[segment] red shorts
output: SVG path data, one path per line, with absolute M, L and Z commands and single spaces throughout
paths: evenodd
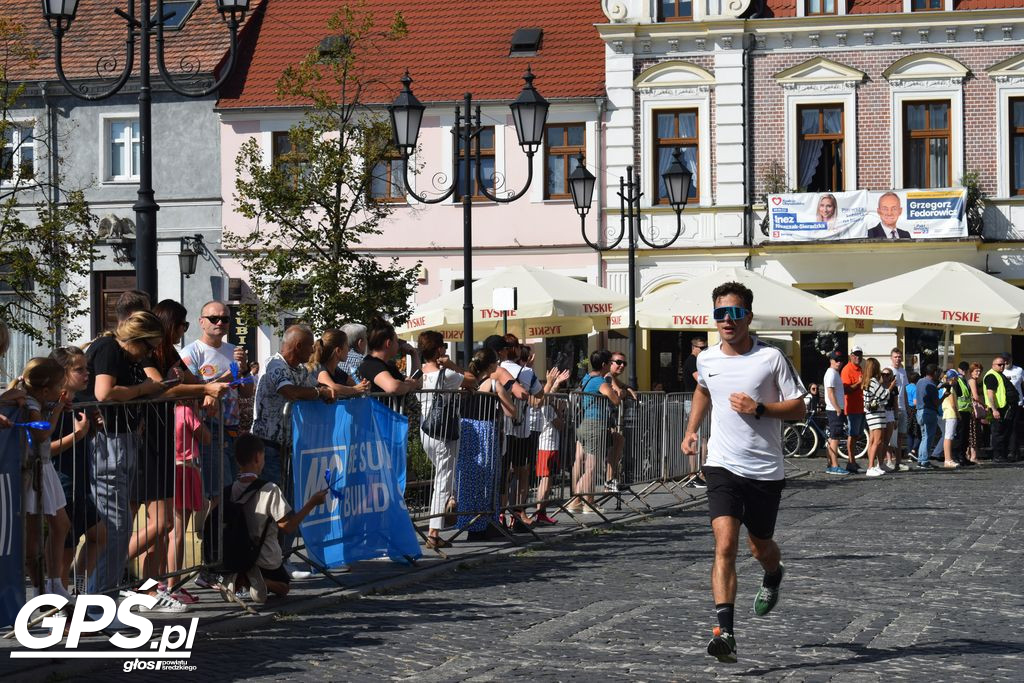
M 202 481 L 200 471 L 196 466 L 177 464 L 175 468 L 175 480 L 174 503 L 176 509 L 181 510 L 196 511 L 203 508 Z
M 558 454 L 558 450 L 539 450 L 537 455 L 536 472 L 536 476 L 543 477 L 552 476 L 557 468 Z

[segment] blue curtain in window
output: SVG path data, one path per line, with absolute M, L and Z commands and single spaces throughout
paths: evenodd
M 824 132 L 829 133 L 839 133 L 842 128 L 842 109 L 823 109 L 824 128 Z
M 798 145 L 798 189 L 803 190 L 809 186 L 817 170 L 824 146 L 824 140 L 801 140 Z

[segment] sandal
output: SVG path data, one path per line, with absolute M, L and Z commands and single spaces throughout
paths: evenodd
M 436 550 L 442 548 L 447 548 L 452 546 L 452 542 L 440 537 L 428 536 L 425 544 L 428 549 Z

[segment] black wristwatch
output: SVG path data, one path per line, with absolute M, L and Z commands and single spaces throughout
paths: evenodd
M 758 402 L 756 405 L 754 415 L 755 419 L 760 419 L 763 414 L 765 413 L 766 409 L 764 403 Z

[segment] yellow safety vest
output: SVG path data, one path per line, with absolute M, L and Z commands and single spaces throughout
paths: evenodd
M 961 376 L 957 378 L 960 389 L 960 395 L 958 395 L 956 400 L 958 412 L 970 412 L 972 405 L 972 397 L 968 386 Z
M 986 405 L 990 408 L 1000 409 L 1005 408 L 1007 404 L 1006 395 L 1006 379 L 1003 374 L 992 369 L 985 373 L 986 378 L 990 375 L 995 376 L 998 380 L 998 386 L 995 392 L 996 407 L 991 404 L 987 387 L 985 391 L 985 399 Z

